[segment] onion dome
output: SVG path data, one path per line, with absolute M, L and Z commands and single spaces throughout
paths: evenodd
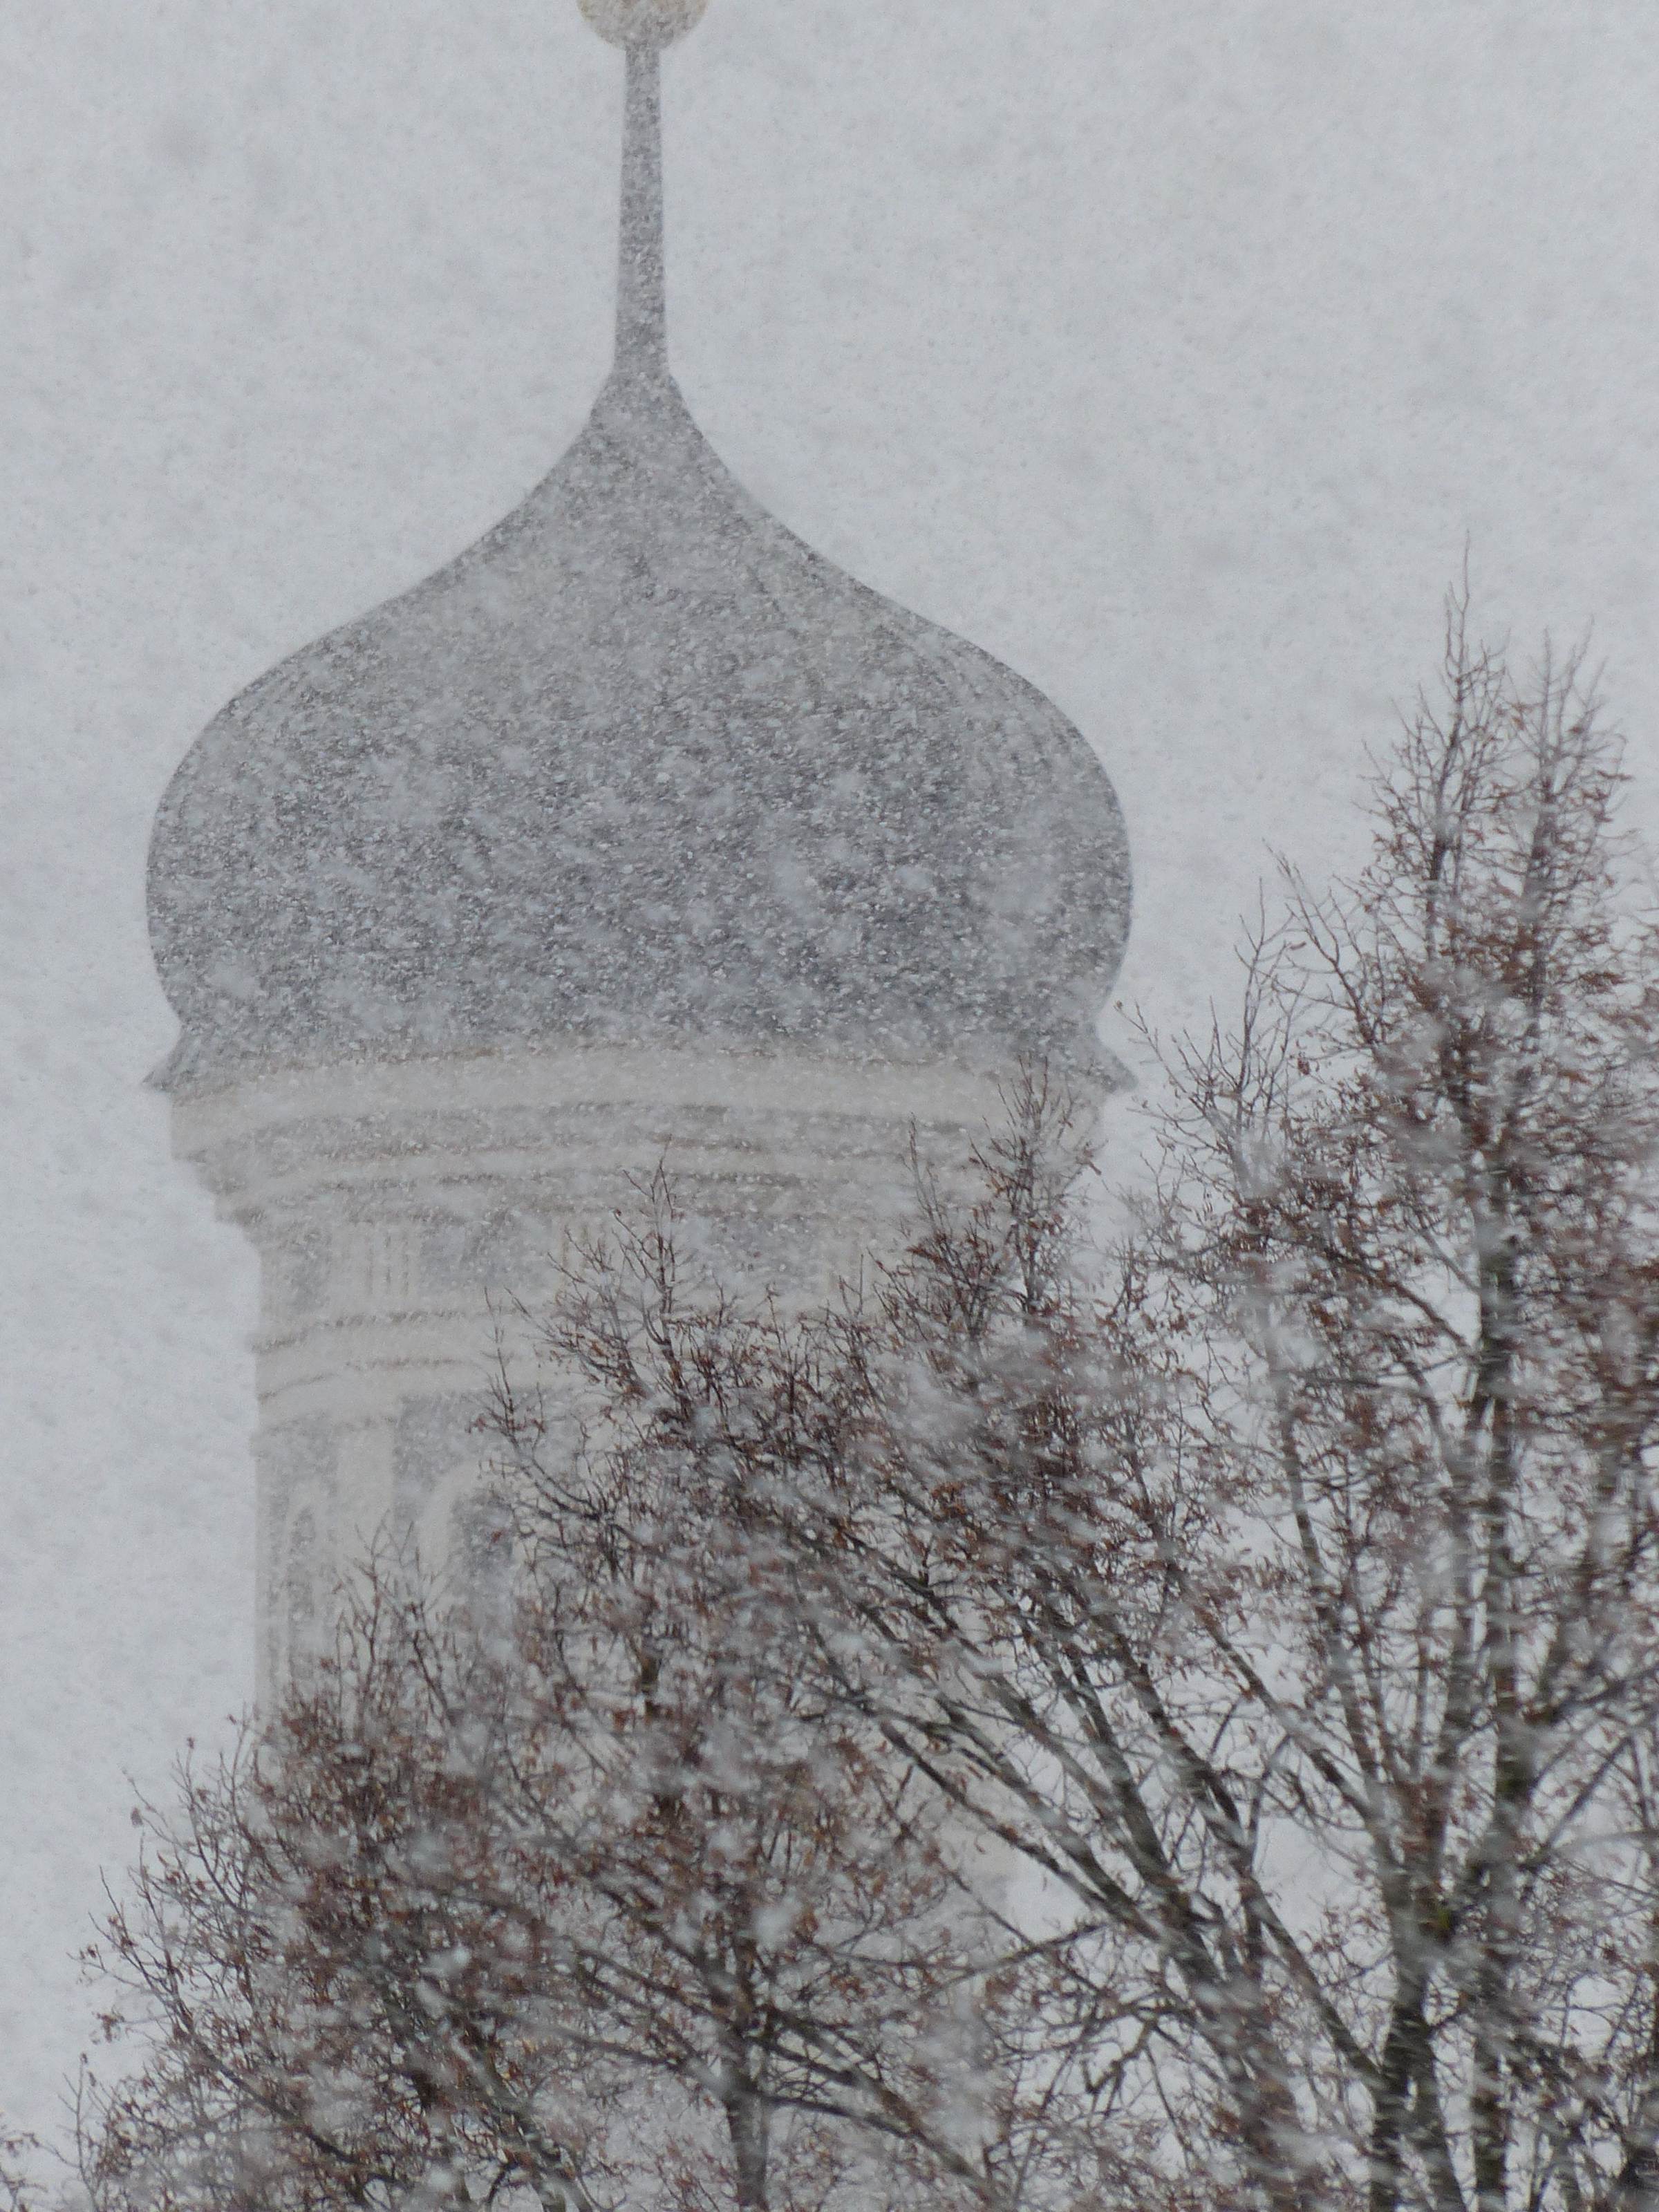
M 167 791 L 150 845 L 149 915 L 156 963 L 184 1033 L 160 1080 L 194 1090 L 273 1066 L 588 1040 L 775 1047 L 994 1066 L 1038 1055 L 1077 1079 L 1103 1066 L 1092 1022 L 1118 969 L 1129 921 L 1129 868 L 1121 817 L 1107 777 L 1076 730 L 1036 690 L 988 655 L 858 584 L 811 550 L 748 497 L 698 431 L 668 370 L 664 325 L 658 48 L 702 14 L 701 0 L 581 0 L 595 26 L 629 50 L 617 362 L 584 431 L 544 481 L 483 540 L 416 587 L 294 655 L 228 703 L 197 743 Z

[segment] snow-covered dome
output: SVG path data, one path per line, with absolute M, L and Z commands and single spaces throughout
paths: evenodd
M 742 491 L 696 428 L 668 371 L 663 331 L 655 51 L 631 47 L 617 364 L 583 433 L 547 478 L 481 542 L 420 586 L 293 656 L 225 707 L 179 769 L 156 820 L 149 871 L 152 944 L 184 1033 L 165 1079 L 194 1088 L 267 1065 L 586 1039 L 808 1046 L 903 1060 L 944 1055 L 984 1066 L 1038 1053 L 1077 1075 L 1102 1059 L 1092 1028 L 1124 949 L 1131 901 L 1126 837 L 1111 785 L 1076 730 L 1036 689 L 977 649 L 862 587 L 810 550 Z

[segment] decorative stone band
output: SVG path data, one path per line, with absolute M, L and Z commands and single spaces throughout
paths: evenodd
M 544 1304 L 571 1246 L 643 1211 L 651 1176 L 665 1165 L 681 1218 L 677 1237 L 687 1270 L 787 1305 L 815 1302 L 871 1249 L 893 1249 L 910 1206 L 909 1144 L 947 1171 L 1000 1109 L 995 1083 L 949 1063 L 866 1063 L 803 1053 L 569 1047 L 270 1072 L 234 1086 L 174 1099 L 173 1139 L 261 1255 L 261 1320 L 255 1347 L 259 1408 L 259 1696 L 268 1698 L 309 1621 L 322 1621 L 328 1590 L 374 1543 L 415 1541 L 428 1565 L 454 1561 L 483 1504 L 485 1443 L 477 1433 L 497 1336 L 523 1331 L 515 1303 Z

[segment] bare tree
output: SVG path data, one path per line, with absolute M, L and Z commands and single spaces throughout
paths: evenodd
M 1473 647 L 1453 605 L 1441 708 L 1422 708 L 1377 788 L 1373 864 L 1344 895 L 1317 899 L 1297 884 L 1285 929 L 1254 948 L 1241 1029 L 1179 1059 L 1164 1258 L 1173 1293 L 1214 1356 L 1196 1433 L 1249 1507 L 1253 1620 L 1228 1609 L 1224 1558 L 1180 1577 L 1183 1602 L 1274 1762 L 1254 1762 L 1255 1869 L 1272 1869 L 1271 1828 L 1285 1823 L 1326 1905 L 1293 1916 L 1283 1875 L 1268 1885 L 1287 1933 L 1267 1938 L 1330 2075 L 1322 2130 L 1347 2115 L 1370 2206 L 1647 2203 L 1654 2163 L 1653 1904 L 1644 1758 L 1655 1717 L 1653 1425 L 1659 1405 L 1653 1196 L 1659 975 L 1653 930 L 1620 896 L 1609 829 L 1618 757 L 1571 662 L 1519 687 L 1499 660 Z
M 29 2160 L 40 2147 L 32 2136 L 6 2132 L 3 2121 L 0 2119 L 0 2204 L 6 2212 L 32 2212 L 40 2197 L 27 2170 Z
M 921 1233 L 875 1308 L 829 1315 L 690 1425 L 677 1408 L 672 1335 L 629 1377 L 635 1461 L 742 1467 L 768 1542 L 792 1559 L 824 1706 L 854 1717 L 1018 1875 L 978 1897 L 1022 1994 L 1002 2012 L 1005 2174 L 1033 2201 L 1392 2208 L 1630 2207 L 1655 2201 L 1654 1572 L 1656 945 L 1617 875 L 1617 753 L 1571 664 L 1523 685 L 1469 641 L 1453 606 L 1442 706 L 1423 705 L 1376 783 L 1372 865 L 1328 899 L 1292 884 L 1288 920 L 1249 947 L 1241 1021 L 1172 1054 L 1159 1205 L 1103 1275 L 1081 1276 L 1069 1249 L 1064 1113 L 1034 1077 L 1019 1088 L 1011 1128 L 978 1154 L 985 1194 L 963 1212 L 923 1184 Z
M 444 1620 L 380 1580 L 333 1660 L 155 1850 L 114 1949 L 165 2031 L 146 2073 L 106 2106 L 112 2202 L 394 2203 L 413 2195 L 765 2208 L 973 2203 L 1006 2211 L 1652 2212 L 1659 2200 L 1659 1638 L 1652 1463 L 1659 1396 L 1659 962 L 1612 831 L 1619 757 L 1572 663 L 1523 683 L 1470 641 L 1453 604 L 1441 701 L 1423 702 L 1375 783 L 1371 864 L 1328 896 L 1291 880 L 1286 919 L 1249 945 L 1240 1018 L 1169 1054 L 1157 1196 L 1120 1249 L 1088 1250 L 1073 1188 L 1085 1161 L 1065 1102 L 1028 1071 L 961 1200 L 919 1170 L 916 1233 L 872 1292 L 797 1320 L 683 1280 L 666 1187 L 581 1261 L 544 1329 L 542 1382 L 505 1374 L 489 1425 L 514 1544 L 501 1609 Z
M 642 1196 L 641 1218 L 586 1250 L 544 1333 L 561 1407 L 586 1404 L 592 1425 L 576 1442 L 504 1372 L 492 1418 L 498 1480 L 514 1504 L 525 1578 L 510 1670 L 514 1775 L 496 1799 L 520 1887 L 563 1936 L 571 1983 L 613 2058 L 696 2090 L 723 2116 L 732 2201 L 744 2209 L 819 2202 L 839 2189 L 857 2202 L 921 2202 L 933 2183 L 950 2182 L 953 2201 L 1001 2201 L 977 2146 L 995 2122 L 981 2110 L 979 1982 L 963 1886 L 939 1849 L 938 1807 L 872 1730 L 824 1699 L 802 1609 L 803 1575 L 774 1493 L 795 1480 L 802 1454 L 835 1446 L 860 1409 L 830 1346 L 766 1308 L 745 1315 L 714 1285 L 687 1284 L 677 1257 L 672 1196 L 660 1174 Z
M 1001 2200 L 978 2147 L 994 2121 L 980 2112 L 981 1965 L 964 1945 L 963 1887 L 938 1847 L 938 1808 L 870 1731 L 827 1708 L 812 1685 L 790 1561 L 749 1492 L 753 1456 L 672 1452 L 669 1434 L 702 1435 L 716 1405 L 759 1444 L 767 1391 L 786 1425 L 800 1346 L 780 1322 L 684 1298 L 660 1188 L 655 1225 L 592 1254 L 554 1323 L 551 1348 L 571 1366 L 605 1370 L 599 1451 L 551 1449 L 546 1423 L 504 1387 L 491 1419 L 522 1540 L 506 1583 L 484 1604 L 437 1607 L 398 1561 L 372 1559 L 349 1591 L 333 1653 L 302 1671 L 274 1721 L 210 1776 L 185 1775 L 181 1818 L 149 1814 L 149 1848 L 93 1963 L 126 1985 L 111 2033 L 145 2041 L 149 2063 L 97 2100 L 87 2160 L 94 2196 L 105 2208 L 481 2203 L 528 2190 L 549 2212 L 611 2203 L 816 2209 Z M 652 1402 L 649 1452 L 638 1454 L 641 1344 L 672 1368 L 681 1397 Z
M 570 2052 L 526 2031 L 525 2001 L 540 1988 L 544 1963 L 524 1916 L 495 1893 L 486 1807 L 498 1753 L 485 1699 L 470 1697 L 480 1662 L 377 1561 L 353 1599 L 335 1656 L 298 1684 L 271 1724 L 207 1776 L 185 1770 L 180 1814 L 145 1813 L 148 1848 L 90 1962 L 125 1991 L 106 2021 L 112 2038 L 143 2038 L 149 2063 L 93 2099 L 85 2165 L 94 2201 L 109 2208 L 471 2202 L 526 2188 L 550 2212 L 591 2204 L 583 2171 L 603 2161 L 603 2097 L 570 2085 Z
M 974 1828 L 1000 1838 L 1037 1874 L 1045 1911 L 1024 1931 L 1048 1970 L 1040 2004 L 1055 2094 L 1079 2141 L 1109 2143 L 1132 2119 L 1158 2144 L 1154 2172 L 1124 2193 L 1285 2207 L 1633 2206 L 1655 2202 L 1654 1565 L 1656 969 L 1653 932 L 1622 902 L 1608 833 L 1618 758 L 1571 665 L 1524 687 L 1469 641 L 1453 607 L 1443 710 L 1423 707 L 1378 783 L 1371 867 L 1330 899 L 1293 885 L 1289 921 L 1250 948 L 1242 1023 L 1173 1056 L 1161 1207 L 1102 1296 L 1066 1278 L 1057 1183 L 1042 1177 L 1042 1101 L 1027 1092 L 1028 1136 L 988 1158 L 992 1194 L 964 1223 L 938 1208 L 890 1293 L 878 1434 L 843 1487 L 832 1608 L 864 1627 L 832 1644 L 843 1688 Z

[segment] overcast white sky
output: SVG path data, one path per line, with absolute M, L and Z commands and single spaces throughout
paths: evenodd
M 714 0 L 706 26 L 666 68 L 672 350 L 687 398 L 738 477 L 811 542 L 865 580 L 999 653 L 1049 691 L 1097 745 L 1125 803 L 1139 883 L 1125 993 L 1167 1028 L 1228 987 L 1228 948 L 1273 842 L 1318 871 L 1354 849 L 1350 802 L 1364 751 L 1436 657 L 1440 595 L 1470 538 L 1479 608 L 1493 630 L 1595 634 L 1650 824 L 1659 824 L 1659 9 L 1625 0 Z M 142 879 L 149 822 L 172 768 L 222 701 L 289 649 L 416 580 L 513 505 L 576 430 L 607 362 L 621 66 L 560 0 L 25 0 L 9 12 L 0 93 L 0 2108 L 47 2129 L 91 2016 L 68 1959 L 131 1841 L 125 1769 L 155 1788 L 186 1735 L 216 1741 L 250 1686 L 252 1260 L 169 1155 L 165 1106 L 141 1084 L 174 1032 L 147 957 Z

